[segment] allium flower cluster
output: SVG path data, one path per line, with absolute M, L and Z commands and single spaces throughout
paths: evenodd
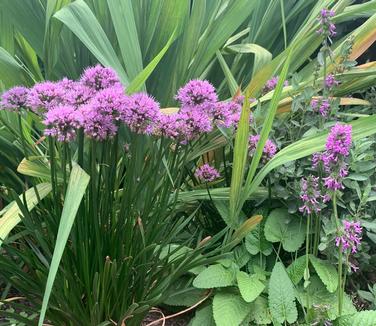
M 323 100 L 316 99 L 312 99 L 310 104 L 314 112 L 320 113 L 323 117 L 327 117 L 329 115 L 330 111 L 330 103 L 328 99 L 321 99 Z
M 58 141 L 63 142 L 67 142 L 71 141 L 75 138 L 76 134 L 76 129 L 79 125 L 80 122 L 76 111 L 73 106 L 58 106 L 46 112 L 45 119 L 43 122 L 47 127 L 44 131 L 44 134 L 48 136 L 52 136 L 56 137 Z
M 335 191 L 343 188 L 342 181 L 348 174 L 348 166 L 345 160 L 349 153 L 352 141 L 351 133 L 352 129 L 352 125 L 342 125 L 337 123 L 331 130 L 327 138 L 326 147 L 326 151 L 323 153 L 316 153 L 313 155 L 312 162 L 313 167 L 316 168 L 321 164 L 328 176 L 323 179 L 327 189 Z
M 264 163 L 268 162 L 276 153 L 277 151 L 277 146 L 270 140 L 268 138 L 264 146 L 261 161 Z M 248 153 L 251 158 L 254 154 L 256 150 L 259 139 L 260 139 L 260 135 L 253 135 L 249 137 Z
M 204 164 L 196 169 L 195 173 L 195 177 L 201 181 L 204 182 L 211 182 L 219 178 L 220 176 L 219 172 L 213 167 L 208 164 Z
M 332 17 L 334 17 L 335 13 L 333 10 L 325 9 L 325 8 L 320 11 L 320 16 L 319 14 L 318 20 L 320 24 L 320 27 L 317 31 L 317 33 L 323 35 L 327 37 L 334 37 L 336 34 L 336 27 L 332 22 Z
M 175 99 L 179 101 L 183 107 L 193 107 L 200 108 L 204 110 L 211 110 L 216 103 L 218 99 L 216 94 L 215 89 L 212 84 L 205 80 L 191 80 L 184 86 L 179 89 Z
M 124 108 L 121 114 L 121 119 L 133 132 L 140 133 L 151 134 L 154 128 L 153 124 L 155 123 L 159 114 L 159 105 L 153 98 L 149 96 L 145 93 L 136 93 L 126 99 Z
M 209 116 L 197 108 L 184 108 L 179 112 L 177 128 L 179 132 L 179 136 L 182 138 L 182 142 L 185 143 L 196 138 L 200 135 L 204 133 L 209 133 L 213 128 L 211 121 Z
M 30 90 L 28 94 L 27 100 L 27 104 L 35 113 L 41 112 L 45 112 L 52 108 L 53 108 L 59 105 L 64 104 L 64 98 L 66 90 L 57 83 L 49 81 L 46 81 L 41 83 L 35 84 Z
M 300 212 L 307 215 L 321 211 L 321 202 L 323 201 L 323 197 L 320 192 L 318 182 L 319 178 L 311 175 L 306 178 L 301 178 L 301 188 L 300 199 L 302 200 L 303 204 L 299 209 Z
M 27 88 L 20 86 L 16 86 L 2 94 L 0 105 L 0 109 L 6 109 L 11 110 L 18 111 L 22 108 L 26 107 L 27 96 L 28 96 L 29 91 Z
M 119 125 L 123 123 L 136 133 L 151 134 L 166 137 L 183 144 L 195 139 L 204 133 L 211 132 L 214 126 L 220 126 L 228 128 L 237 126 L 241 110 L 241 103 L 236 100 L 228 102 L 219 102 L 214 88 L 208 81 L 192 80 L 179 90 L 176 98 L 182 103 L 182 107 L 176 114 L 168 115 L 161 113 L 158 103 L 151 97 L 145 93 L 134 94 L 130 96 L 126 95 L 117 75 L 111 68 L 106 68 L 98 66 L 86 68 L 79 81 L 73 81 L 66 78 L 56 82 L 47 81 L 35 85 L 30 89 L 18 86 L 2 94 L 1 107 L 17 111 L 23 108 L 30 108 L 44 118 L 43 122 L 46 126 L 45 135 L 56 137 L 58 141 L 67 142 L 73 140 L 76 134 L 76 129 L 82 128 L 87 137 L 100 141 L 113 136 L 117 133 Z
M 82 75 L 80 80 L 82 84 L 92 89 L 93 90 L 97 91 L 114 86 L 122 86 L 119 78 L 115 71 L 111 68 L 103 67 L 100 65 L 95 65 L 97 66 L 87 68 Z
M 346 253 L 349 249 L 352 254 L 356 253 L 358 249 L 361 244 L 362 236 L 362 228 L 360 224 L 360 222 L 349 221 L 347 220 L 343 220 L 343 232 L 341 236 L 337 236 L 336 239 L 336 246 L 338 247 L 342 246 L 342 251 Z

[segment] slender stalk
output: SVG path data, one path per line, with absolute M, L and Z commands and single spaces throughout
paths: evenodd
M 342 269 L 342 243 L 338 248 L 338 287 L 337 291 L 338 301 L 338 312 L 340 316 L 342 313 L 343 300 L 342 279 L 343 274 Z M 333 206 L 333 212 L 335 219 L 337 231 L 337 235 L 339 235 L 340 229 L 338 214 L 337 205 L 337 200 L 336 193 L 335 191 L 332 198 Z
M 338 248 L 338 292 L 337 290 L 338 296 L 338 313 L 340 317 L 342 313 L 343 301 L 343 287 L 342 283 L 343 281 L 342 276 L 343 278 L 342 263 L 342 243 Z
M 318 248 L 320 239 L 321 223 L 321 214 L 320 212 L 316 215 L 315 220 L 315 227 L 314 238 L 313 255 L 316 256 L 318 255 Z
M 21 141 L 22 146 L 24 154 L 26 159 L 28 159 L 28 154 L 25 140 L 23 130 L 22 117 L 20 112 L 18 115 L 18 122 L 20 135 Z

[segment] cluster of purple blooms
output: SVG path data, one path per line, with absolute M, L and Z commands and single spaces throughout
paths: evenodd
M 58 141 L 67 142 L 74 140 L 78 128 L 82 128 L 86 136 L 98 140 L 102 140 L 112 137 L 117 133 L 120 123 L 124 123 L 134 132 L 142 134 L 162 136 L 170 138 L 181 143 L 185 143 L 194 139 L 203 134 L 211 131 L 215 125 L 228 128 L 232 127 L 236 128 L 241 112 L 242 102 L 237 99 L 226 102 L 219 102 L 214 87 L 206 80 L 192 80 L 178 91 L 176 98 L 181 105 L 180 111 L 173 114 L 165 114 L 161 112 L 159 105 L 154 99 L 145 93 L 138 93 L 126 96 L 118 75 L 110 68 L 98 66 L 86 68 L 79 81 L 73 81 L 65 78 L 57 82 L 48 81 L 37 84 L 30 89 L 23 87 L 15 87 L 3 93 L 0 108 L 16 111 L 22 109 L 28 109 L 43 117 L 43 121 L 46 126 L 45 135 L 56 137 Z
M 323 178 L 324 185 L 328 192 L 324 194 L 321 193 L 319 189 L 318 178 L 311 175 L 306 179 L 304 177 L 301 181 L 301 191 L 300 198 L 304 204 L 299 209 L 302 213 L 307 214 L 316 213 L 321 210 L 321 203 L 325 203 L 329 201 L 331 197 L 329 193 L 338 190 L 343 189 L 342 179 L 348 175 L 348 166 L 346 162 L 346 159 L 349 154 L 352 140 L 351 136 L 352 126 L 350 125 L 342 125 L 338 123 L 333 127 L 332 127 L 326 141 L 326 150 L 322 153 L 314 153 L 312 159 L 312 167 L 315 169 L 321 167 L 327 176 Z
M 342 125 L 337 123 L 331 130 L 328 136 L 326 144 L 326 151 L 322 153 L 314 153 L 312 161 L 313 167 L 316 168 L 321 164 L 327 176 L 323 179 L 325 187 L 329 190 L 335 191 L 343 188 L 342 179 L 348 175 L 348 166 L 346 162 L 346 158 L 349 154 L 352 141 L 351 133 L 352 129 L 352 125 Z
M 319 187 L 319 178 L 312 175 L 310 175 L 306 178 L 301 178 L 301 189 L 300 198 L 304 204 L 299 208 L 299 211 L 306 215 L 309 215 L 321 211 L 321 202 L 325 201 L 326 197 L 325 199 L 321 194 Z
M 320 27 L 317 31 L 317 33 L 323 35 L 327 37 L 334 37 L 336 34 L 336 27 L 333 23 L 332 21 L 332 17 L 334 17 L 335 13 L 333 10 L 325 9 L 326 8 L 322 9 L 321 8 L 320 14 L 318 18 L 319 24 L 320 22 Z
M 262 94 L 265 94 L 275 89 L 276 86 L 279 80 L 279 77 L 277 76 L 275 76 L 273 77 L 267 81 L 262 90 Z M 288 86 L 289 84 L 287 80 L 284 81 L 284 86 Z
M 337 236 L 336 238 L 336 242 L 335 243 L 337 247 L 341 247 L 343 252 L 347 252 L 349 249 L 352 254 L 356 253 L 361 243 L 362 237 L 362 228 L 360 224 L 360 222 L 349 221 L 347 220 L 343 220 L 343 232 L 341 236 Z
M 336 86 L 340 85 L 338 80 L 337 81 L 334 75 L 332 74 L 328 74 L 325 78 L 325 87 L 330 90 Z
M 330 108 L 330 103 L 328 99 L 319 99 L 315 98 L 313 99 L 312 99 L 310 104 L 314 112 L 321 114 L 321 116 L 326 117 L 329 115 L 331 107 Z
M 206 163 L 206 164 L 203 165 L 197 168 L 195 172 L 195 177 L 202 182 L 212 182 L 219 178 L 220 176 L 219 172 L 213 167 Z
M 268 139 L 267 139 L 263 149 L 261 160 L 262 163 L 266 163 L 275 155 L 277 151 L 277 147 L 274 143 L 274 142 Z M 252 135 L 249 137 L 248 152 L 248 153 L 251 158 L 254 154 L 256 150 L 258 142 L 260 138 L 260 135 Z

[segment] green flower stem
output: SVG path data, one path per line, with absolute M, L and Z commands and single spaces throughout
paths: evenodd
M 28 154 L 25 139 L 24 135 L 23 130 L 22 118 L 21 113 L 18 113 L 18 122 L 20 135 L 22 147 L 23 149 L 23 154 L 24 154 L 26 159 L 28 159 Z
M 313 255 L 316 256 L 318 255 L 318 247 L 320 239 L 321 220 L 321 213 L 319 212 L 316 217 L 315 220 L 315 225 L 314 240 L 313 251 Z
M 338 312 L 340 316 L 342 314 L 343 300 L 343 287 L 344 287 L 342 278 L 343 274 L 342 267 L 342 243 L 338 248 L 338 287 L 337 291 L 338 299 Z M 332 198 L 333 206 L 333 212 L 335 219 L 337 231 L 337 235 L 339 235 L 340 229 L 338 214 L 337 205 L 337 200 L 336 193 L 335 191 Z

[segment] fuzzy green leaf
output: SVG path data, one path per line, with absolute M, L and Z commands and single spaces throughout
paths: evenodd
M 337 326 L 375 326 L 376 324 L 376 311 L 363 311 L 350 315 L 348 315 L 341 317 L 337 320 L 336 321 L 334 325 Z
M 294 323 L 297 319 L 298 315 L 296 306 L 295 301 L 295 297 L 293 285 L 282 263 L 277 262 L 274 267 L 271 276 L 269 284 L 269 307 L 272 315 L 275 320 L 281 323 L 286 321 L 289 323 Z
M 269 241 L 274 242 L 281 242 L 284 250 L 290 252 L 294 252 L 298 250 L 304 242 L 305 238 L 305 221 L 301 218 L 299 218 L 293 215 L 288 213 L 287 209 L 279 208 L 272 211 L 268 217 L 266 221 L 264 230 L 265 234 L 265 238 Z
M 331 292 L 335 292 L 338 286 L 338 276 L 336 268 L 327 261 L 322 260 L 315 257 L 311 255 L 310 260 L 317 273 L 321 280 L 325 285 L 328 291 Z
M 246 236 L 245 241 L 245 246 L 247 250 L 250 254 L 255 255 L 259 254 L 260 252 L 264 255 L 267 256 L 271 254 L 272 252 L 272 244 L 268 241 L 267 241 L 265 237 L 263 227 L 261 222 L 256 229 L 252 231 Z
M 217 265 L 212 265 L 207 268 L 197 275 L 193 282 L 193 286 L 197 288 L 204 288 L 202 289 L 208 288 L 225 287 L 234 285 L 235 281 L 235 270 L 231 267 L 227 268 L 219 264 L 215 264 Z
M 297 285 L 303 277 L 306 264 L 306 256 L 304 255 L 305 256 L 301 256 L 293 261 L 287 268 L 287 272 L 290 278 L 294 285 Z
M 260 296 L 252 303 L 251 310 L 251 317 L 255 322 L 258 325 L 270 324 L 272 322 L 270 310 L 269 311 L 267 299 L 261 296 Z
M 213 303 L 213 313 L 216 326 L 236 326 L 242 323 L 242 321 L 246 318 L 250 311 L 250 304 L 244 301 L 240 295 L 232 293 L 226 292 L 219 292 L 214 296 Z
M 256 274 L 250 275 L 244 272 L 240 271 L 237 274 L 237 282 L 240 293 L 243 298 L 246 302 L 252 302 L 261 294 L 265 287 L 264 283 L 262 283 L 259 279 L 259 275 Z
M 212 305 L 209 305 L 197 310 L 194 317 L 189 324 L 189 326 L 204 326 L 202 325 L 209 326 L 215 326 L 215 323 L 213 317 Z

